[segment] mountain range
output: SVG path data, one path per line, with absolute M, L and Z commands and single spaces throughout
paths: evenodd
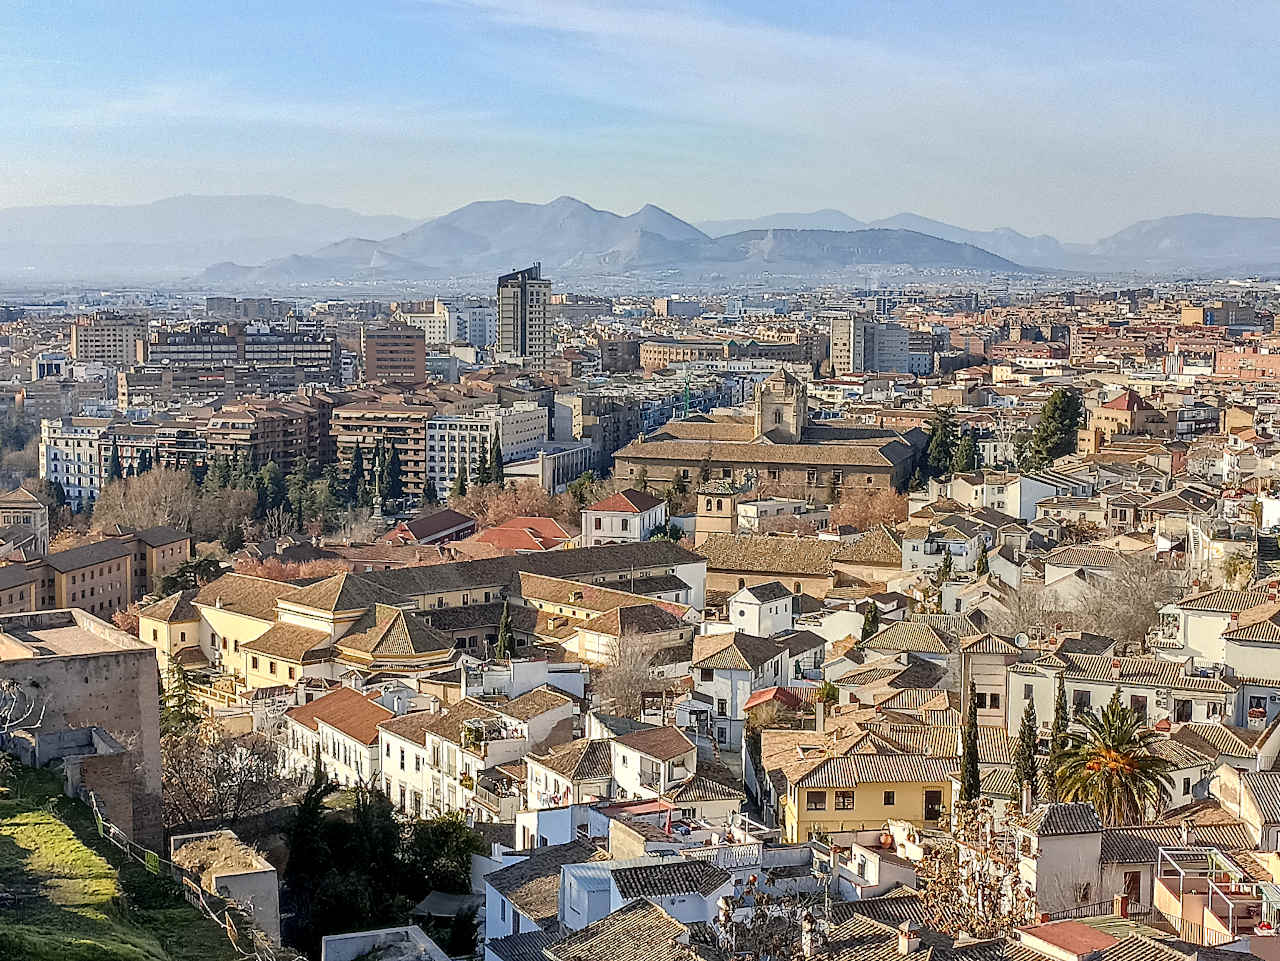
M 544 205 L 503 200 L 475 202 L 427 221 L 398 216 L 375 216 L 273 196 L 187 196 L 142 205 L 31 207 L 0 210 L 0 279 L 58 281 L 147 280 L 229 288 L 360 282 L 424 282 L 483 276 L 540 260 L 549 276 L 565 281 L 642 278 L 714 283 L 761 276 L 833 277 L 866 268 L 971 269 L 998 273 L 1055 270 L 1086 272 L 1280 272 L 1280 219 L 1188 214 L 1140 222 L 1090 244 L 1064 243 L 1048 235 L 1028 236 L 1009 228 L 975 231 L 909 213 L 867 222 L 833 209 L 691 224 L 650 203 L 626 217 L 564 196 Z

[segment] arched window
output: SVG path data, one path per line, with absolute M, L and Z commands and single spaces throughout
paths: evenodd
M 801 582 L 797 581 L 793 583 L 793 595 L 800 595 L 802 592 L 802 587 Z
M 705 509 L 709 512 L 712 508 L 712 500 L 709 498 L 706 499 Z
M 745 586 L 745 578 L 738 578 L 738 589 L 743 589 Z
M 773 413 L 773 420 L 774 424 L 780 424 L 782 420 L 782 413 L 780 409 L 775 409 Z
M 723 511 L 723 499 L 717 499 L 715 503 L 716 503 L 716 511 Z

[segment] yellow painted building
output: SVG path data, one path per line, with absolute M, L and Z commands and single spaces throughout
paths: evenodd
M 907 821 L 919 827 L 937 827 L 945 818 L 952 805 L 952 783 L 948 775 L 959 767 L 959 759 L 907 754 L 853 754 L 800 761 L 784 771 L 788 788 L 779 801 L 779 819 L 784 843 L 804 842 L 814 836 L 854 830 L 875 830 L 891 819 Z

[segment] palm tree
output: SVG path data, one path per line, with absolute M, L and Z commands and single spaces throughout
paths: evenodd
M 1068 732 L 1057 775 L 1058 801 L 1088 801 L 1095 806 L 1104 824 L 1111 826 L 1141 823 L 1149 809 L 1155 809 L 1167 795 L 1173 783 L 1169 774 L 1172 762 L 1153 753 L 1160 736 L 1143 724 L 1136 713 L 1122 705 L 1117 693 L 1100 713 L 1090 712 L 1079 714 L 1076 719 L 1082 730 Z

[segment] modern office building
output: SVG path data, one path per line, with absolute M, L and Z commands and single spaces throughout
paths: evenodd
M 361 327 L 361 360 L 365 382 L 419 383 L 426 379 L 426 339 L 422 329 L 404 324 L 394 324 L 386 327 Z
M 123 369 L 146 360 L 147 324 L 145 319 L 106 312 L 98 312 L 77 318 L 70 326 L 70 355 L 78 363 L 101 363 L 114 368 Z

